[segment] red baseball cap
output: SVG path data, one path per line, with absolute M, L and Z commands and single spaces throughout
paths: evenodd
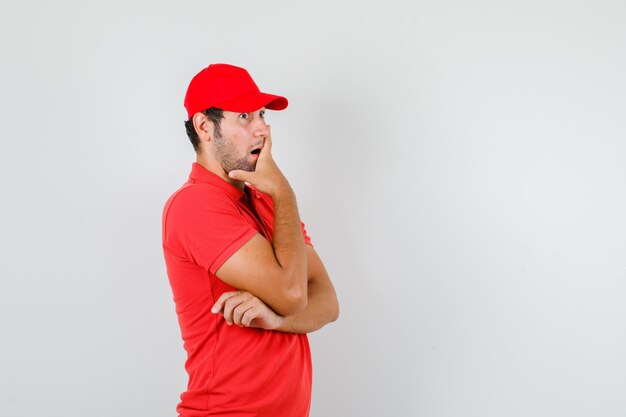
M 190 118 L 195 114 L 211 107 L 215 107 L 223 110 L 237 112 L 252 112 L 264 107 L 273 110 L 284 110 L 288 105 L 288 100 L 284 97 L 261 92 L 248 72 L 242 68 L 227 64 L 211 64 L 194 76 L 189 85 L 185 96 L 184 105 Z

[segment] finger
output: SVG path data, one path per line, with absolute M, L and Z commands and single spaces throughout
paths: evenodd
M 271 135 L 271 130 L 269 124 L 268 127 L 268 135 L 266 135 L 263 144 L 263 146 L 259 154 L 259 160 L 263 161 L 267 158 L 271 158 L 271 150 L 272 146 Z
M 239 305 L 234 309 L 233 314 L 233 323 L 238 324 L 236 325 L 242 326 L 242 316 L 253 308 L 253 303 L 248 301 Z
M 220 296 L 211 309 L 211 312 L 215 314 L 221 312 L 224 306 L 224 304 L 228 299 L 241 293 L 240 291 L 233 291 L 229 292 L 225 292 Z
M 271 127 L 272 126 L 268 125 L 268 134 L 265 139 L 264 141 L 263 148 L 262 148 L 259 156 L 261 156 L 261 154 L 269 154 L 271 153 L 272 145 L 271 131 Z
M 254 319 L 258 317 L 259 313 L 259 309 L 254 306 L 253 307 L 245 311 L 241 318 L 241 325 L 245 327 L 250 327 L 251 324 Z
M 233 313 L 235 308 L 245 301 L 245 298 L 240 295 L 235 296 L 230 298 L 225 302 L 223 310 L 223 316 L 228 325 L 232 325 L 233 321 Z
M 228 173 L 228 174 L 230 178 L 240 181 L 247 182 L 251 183 L 252 172 L 240 170 L 233 170 Z

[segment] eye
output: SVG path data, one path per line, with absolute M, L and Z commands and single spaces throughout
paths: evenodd
M 260 111 L 259 116 L 262 118 L 266 117 L 265 116 L 265 111 Z
M 247 113 L 241 113 L 239 116 L 239 118 L 243 119 L 247 119 L 249 118 L 249 114 Z

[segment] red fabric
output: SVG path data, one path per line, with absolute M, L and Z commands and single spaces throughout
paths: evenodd
M 212 107 L 235 112 L 252 112 L 264 107 L 273 110 L 284 110 L 288 105 L 288 100 L 284 97 L 261 92 L 247 70 L 239 67 L 227 64 L 211 64 L 194 76 L 189 85 L 185 96 L 184 105 L 190 118 L 196 113 Z
M 211 313 L 210 309 L 222 293 L 235 289 L 214 275 L 221 265 L 255 234 L 259 233 L 271 241 L 273 232 L 273 206 L 271 198 L 250 187 L 251 204 L 260 219 L 250 210 L 247 195 L 195 162 L 188 181 L 168 199 L 163 212 L 163 248 L 168 275 L 173 294 L 184 346 L 188 356 L 185 366 L 189 376 L 187 389 L 176 409 L 181 417 L 219 416 L 238 417 L 305 417 L 309 414 L 312 366 L 308 341 L 306 334 L 293 334 L 227 325 L 222 316 Z M 304 238 L 307 244 L 311 243 L 302 224 Z

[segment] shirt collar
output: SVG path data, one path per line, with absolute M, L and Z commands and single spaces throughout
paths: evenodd
M 238 200 L 244 196 L 244 192 L 240 190 L 217 175 L 210 171 L 200 164 L 194 161 L 189 177 L 189 180 L 196 183 L 207 183 L 216 186 L 228 194 L 232 199 Z

